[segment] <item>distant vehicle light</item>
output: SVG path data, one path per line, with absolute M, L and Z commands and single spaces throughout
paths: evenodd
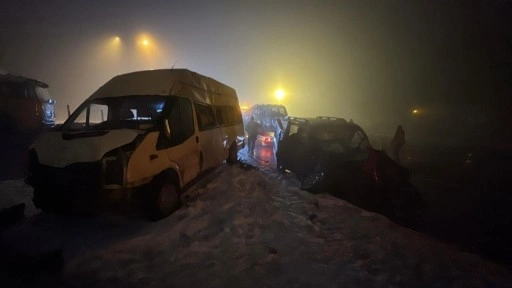
M 275 96 L 277 100 L 282 100 L 284 98 L 285 94 L 284 90 L 282 89 L 277 89 L 275 93 Z

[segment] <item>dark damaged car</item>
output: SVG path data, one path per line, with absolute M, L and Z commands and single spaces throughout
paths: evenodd
M 365 209 L 382 213 L 390 217 L 405 223 L 418 222 L 425 205 L 421 196 L 409 182 L 410 171 L 396 163 L 383 152 L 372 148 L 367 135 L 360 126 L 341 118 L 327 117 L 316 118 L 290 118 L 280 140 L 276 157 L 278 170 L 284 172 L 288 170 L 294 173 L 301 183 L 302 189 L 314 192 L 329 192 Z

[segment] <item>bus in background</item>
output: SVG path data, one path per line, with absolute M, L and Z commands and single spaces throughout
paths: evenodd
M 28 149 L 35 139 L 43 132 L 53 128 L 55 124 L 54 100 L 50 97 L 48 90 L 49 85 L 41 81 L 21 76 L 13 75 L 3 71 L 0 74 L 0 136 L 1 140 L 0 145 L 0 159 L 2 159 L 0 166 L 0 179 L 17 179 L 22 178 L 26 174 Z
M 51 99 L 48 90 L 49 85 L 41 81 L 24 77 L 7 74 L 0 74 L 0 100 L 2 103 L 0 106 L 0 132 L 3 134 L 25 134 L 35 132 L 55 125 L 55 115 L 54 108 L 55 100 Z

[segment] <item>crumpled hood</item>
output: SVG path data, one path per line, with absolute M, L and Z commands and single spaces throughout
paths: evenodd
M 112 130 L 98 136 L 80 137 L 75 137 L 72 139 L 64 140 L 62 131 L 49 132 L 41 135 L 35 143 L 34 147 L 40 163 L 44 165 L 61 168 L 74 163 L 87 162 L 93 162 L 101 160 L 104 154 L 114 149 L 132 142 L 143 131 L 127 129 Z

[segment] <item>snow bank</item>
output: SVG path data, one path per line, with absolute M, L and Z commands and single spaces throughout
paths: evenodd
M 26 184 L 25 184 L 23 180 L 8 180 L 6 181 L 0 181 L 0 209 L 8 208 L 21 203 L 25 203 L 25 216 L 29 217 L 41 211 L 35 207 L 32 202 L 32 188 Z
M 289 176 L 276 173 L 270 168 L 255 170 L 231 166 L 223 166 L 201 180 L 183 196 L 184 206 L 168 218 L 152 223 L 128 215 L 108 214 L 89 219 L 51 215 L 42 213 L 36 214 L 23 223 L 1 234 L 2 255 L 26 256 L 62 252 L 64 263 L 61 272 L 51 277 L 46 272 L 34 281 L 40 285 L 44 280 L 48 286 L 97 287 L 508 287 L 512 286 L 512 277 L 506 269 L 474 255 L 468 254 L 411 230 L 398 226 L 379 214 L 368 212 L 330 195 L 314 195 L 300 190 L 298 181 Z M 12 191 L 14 195 L 3 194 L 2 199 L 25 200 L 32 190 L 21 182 L 8 181 L 1 183 L 2 191 Z M 12 281 L 25 284 L 26 276 L 16 276 Z
M 92 251 L 78 255 L 69 261 L 64 270 L 64 283 L 79 287 L 170 287 L 391 287 L 396 286 L 419 287 L 471 287 L 508 286 L 512 284 L 511 275 L 504 268 L 470 254 L 464 253 L 413 231 L 396 225 L 380 215 L 360 209 L 330 195 L 313 195 L 298 189 L 296 181 L 286 176 L 225 166 L 215 172 L 213 181 L 191 190 L 183 208 L 162 221 L 146 224 L 143 233 L 119 239 Z

